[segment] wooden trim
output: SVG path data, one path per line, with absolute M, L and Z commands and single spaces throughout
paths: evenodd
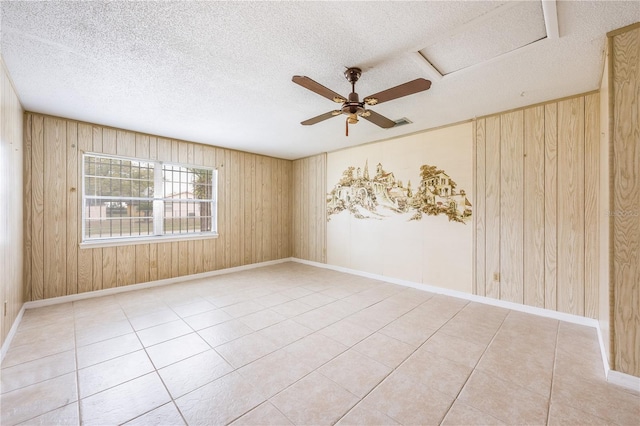
M 32 164 L 31 160 L 32 156 L 32 116 L 23 113 L 23 122 L 24 128 L 23 132 L 24 143 L 23 166 L 23 180 L 24 190 L 23 195 L 24 199 L 23 216 L 24 235 L 23 282 L 23 296 L 25 301 L 31 300 L 32 296 L 32 215 L 32 169 L 31 171 Z
M 636 29 L 636 28 L 640 28 L 640 22 L 636 22 L 636 23 L 631 24 L 621 28 L 614 30 L 611 31 L 606 34 L 608 38 L 612 38 L 616 36 Z
M 613 172 L 614 162 L 613 158 L 614 148 L 614 128 L 615 106 L 614 98 L 613 45 L 613 37 L 608 37 L 607 42 L 607 46 L 609 55 L 608 80 L 609 95 L 608 104 L 609 118 L 608 122 L 609 142 L 609 211 L 613 210 L 614 200 L 614 183 Z M 610 316 L 609 320 L 610 328 L 609 338 L 610 342 L 610 365 L 612 369 L 616 368 L 615 361 L 616 345 L 616 341 L 614 337 L 615 305 L 614 266 L 614 225 L 613 218 L 610 214 L 609 219 L 609 312 Z

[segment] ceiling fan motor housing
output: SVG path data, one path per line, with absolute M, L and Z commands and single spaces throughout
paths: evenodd
M 359 102 L 359 97 L 357 93 L 353 92 L 348 95 L 348 101 L 343 104 L 342 109 L 343 113 L 348 114 L 354 114 L 361 115 L 365 111 L 363 102 Z

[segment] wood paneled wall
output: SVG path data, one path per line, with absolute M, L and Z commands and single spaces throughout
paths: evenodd
M 475 125 L 475 234 L 475 292 L 483 296 L 595 318 L 598 313 L 598 280 L 599 242 L 598 237 L 599 97 L 598 93 L 592 93 L 478 119 Z
M 293 162 L 183 141 L 168 139 L 33 113 L 26 113 L 25 162 L 26 260 L 26 300 L 36 300 L 180 276 L 289 257 L 291 253 L 291 229 L 290 184 Z M 83 151 L 216 167 L 218 171 L 218 238 L 95 248 L 80 248 L 81 234 L 81 160 Z
M 640 377 L 640 104 L 640 24 L 636 24 L 609 34 L 610 52 L 610 66 L 609 92 L 611 99 L 612 116 L 610 140 L 611 144 L 611 185 L 610 189 L 611 201 L 611 230 L 610 265 L 612 300 L 613 369 Z
M 23 304 L 23 209 L 22 205 L 23 189 L 23 111 L 2 60 L 0 59 L 0 190 L 1 197 L 0 209 L 0 345 L 4 344 L 6 338 Z
M 293 161 L 292 200 L 293 206 L 293 257 L 318 262 L 326 263 L 326 165 L 327 157 L 325 153 Z

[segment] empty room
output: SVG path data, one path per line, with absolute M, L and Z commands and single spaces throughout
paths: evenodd
M 637 425 L 640 420 L 640 2 L 636 1 L 121 1 L 1 1 L 0 6 L 0 424 L 5 425 L 585 425 Z

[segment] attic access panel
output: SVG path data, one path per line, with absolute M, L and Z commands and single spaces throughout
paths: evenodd
M 422 56 L 438 70 L 443 76 L 489 60 L 518 49 L 547 37 L 544 16 L 541 1 L 525 1 L 523 2 L 510 2 L 461 26 L 429 46 L 419 51 Z

